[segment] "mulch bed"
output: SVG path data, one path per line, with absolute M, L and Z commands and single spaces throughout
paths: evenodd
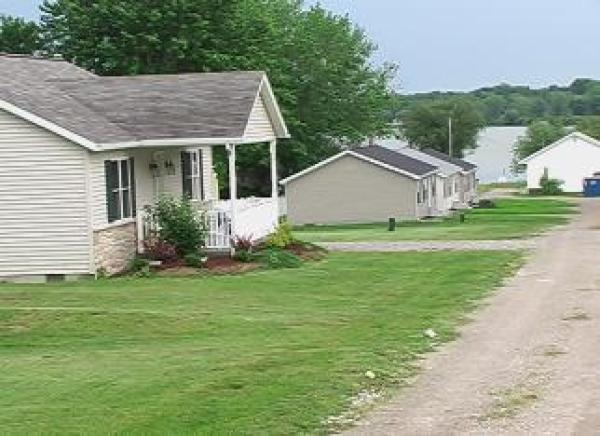
M 215 256 L 209 258 L 202 268 L 195 268 L 186 266 L 184 260 L 174 260 L 154 268 L 158 276 L 163 277 L 181 277 L 201 275 L 227 275 L 240 274 L 260 269 L 263 265 L 258 262 L 241 262 L 226 256 Z M 294 243 L 286 249 L 300 258 L 304 261 L 315 261 L 323 259 L 326 253 L 324 249 L 315 245 L 299 243 Z

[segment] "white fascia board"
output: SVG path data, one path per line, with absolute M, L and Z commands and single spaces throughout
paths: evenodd
M 282 186 L 309 173 L 315 170 L 327 165 L 332 162 L 344 156 L 349 154 L 349 151 L 343 151 L 320 162 L 299 172 L 284 179 L 279 182 Z
M 275 124 L 276 131 L 279 130 L 278 137 L 282 139 L 289 139 L 291 136 L 284 119 L 275 95 L 272 89 L 268 76 L 264 74 L 261 84 L 259 88 L 257 97 L 263 95 L 264 90 L 265 104 Z
M 73 132 L 59 126 L 47 120 L 20 108 L 10 103 L 0 99 L 0 108 L 18 117 L 19 117 L 68 140 L 80 145 L 90 150 L 95 151 L 99 149 L 97 144 Z
M 580 132 L 572 132 L 564 137 L 528 156 L 520 160 L 518 164 L 522 165 L 526 165 L 530 161 L 552 149 L 560 145 L 564 142 L 572 138 L 576 138 L 582 140 L 598 147 L 600 147 L 600 141 L 587 135 Z
M 270 142 L 276 139 L 275 137 L 253 138 L 235 137 L 237 138 L 188 138 L 166 139 L 153 139 L 134 141 L 130 141 L 115 143 L 109 143 L 99 144 L 99 150 L 106 151 L 134 148 L 176 147 L 193 146 L 213 146 L 230 144 L 237 145 L 245 145 L 249 144 Z
M 415 180 L 419 180 L 438 173 L 438 168 L 423 175 L 417 175 L 397 168 L 355 152 L 350 150 L 346 150 L 331 157 L 287 178 L 280 181 L 280 185 L 284 185 L 313 171 L 329 164 L 345 156 L 352 156 L 380 167 L 405 176 Z

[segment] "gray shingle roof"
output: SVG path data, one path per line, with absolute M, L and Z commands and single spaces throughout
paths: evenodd
M 0 70 L 3 84 L 14 82 L 25 84 L 29 83 L 31 84 L 40 83 L 47 80 L 58 79 L 87 79 L 97 77 L 92 73 L 87 71 L 61 59 L 50 59 L 35 57 L 24 55 L 0 54 Z
M 477 165 L 462 159 L 450 156 L 446 154 L 433 149 L 426 149 L 421 151 L 439 159 L 441 159 L 451 163 L 460 167 L 465 171 L 471 171 L 477 168 Z
M 459 166 L 442 159 L 433 156 L 418 150 L 407 147 L 396 149 L 395 151 L 437 167 L 439 168 L 441 176 L 449 176 L 457 173 L 462 171 L 462 168 Z
M 17 107 L 38 116 L 97 144 L 163 139 L 241 138 L 264 76 L 263 72 L 238 72 L 171 75 L 154 75 L 123 77 L 98 77 L 64 61 L 8 56 L 0 56 L 0 76 L 12 78 L 0 84 L 0 98 Z
M 390 149 L 376 145 L 370 145 L 372 146 L 352 148 L 352 151 L 361 155 L 372 159 L 390 166 L 402 171 L 418 176 L 422 176 L 435 171 L 437 167 Z

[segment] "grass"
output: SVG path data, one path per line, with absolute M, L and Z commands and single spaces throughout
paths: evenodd
M 453 339 L 467 312 L 516 268 L 522 257 L 516 252 L 396 253 L 331 254 L 327 259 L 292 270 L 264 271 L 238 276 L 191 278 L 120 279 L 46 285 L 0 285 L 0 411 L 0 428 L 6 434 L 110 434 L 290 434 L 327 432 L 325 419 L 345 413 L 354 396 L 366 390 L 379 392 L 397 384 L 414 372 L 419 356 L 434 347 L 423 331 L 432 327 L 437 333 L 436 343 Z M 374 373 L 376 378 L 365 377 L 366 370 Z
M 523 181 L 517 181 L 515 182 L 505 182 L 501 183 L 497 182 L 492 183 L 480 184 L 478 186 L 478 190 L 479 194 L 483 194 L 498 189 L 511 189 L 516 191 L 524 189 L 527 187 L 527 183 Z
M 322 226 L 308 225 L 295 228 L 294 233 L 300 239 L 312 242 L 350 242 L 416 240 L 490 240 L 519 239 L 539 234 L 557 225 L 567 223 L 569 215 L 577 211 L 573 203 L 566 200 L 556 199 L 537 199 L 512 198 L 496 200 L 497 209 L 477 209 L 466 211 L 466 221 L 462 223 L 455 217 L 444 219 L 399 223 L 396 232 L 388 232 L 388 223 L 376 223 Z
M 482 421 L 491 420 L 497 420 L 515 417 L 524 410 L 531 407 L 539 398 L 538 392 L 534 389 L 525 385 L 517 385 L 515 387 L 494 393 L 495 400 L 493 405 L 486 415 L 482 416 Z

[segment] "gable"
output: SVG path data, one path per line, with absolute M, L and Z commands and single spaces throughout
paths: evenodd
M 593 138 L 579 132 L 575 132 L 562 138 L 518 162 L 521 164 L 527 164 L 532 161 L 540 159 L 542 160 L 550 158 L 555 155 L 566 155 L 572 153 L 587 153 L 600 154 L 600 142 Z
M 378 179 L 383 177 L 388 180 L 400 178 L 415 181 L 420 179 L 420 177 L 407 173 L 401 171 L 385 164 L 372 160 L 361 155 L 349 151 L 345 151 L 336 155 L 317 164 L 280 182 L 283 186 L 293 182 L 299 182 L 305 179 L 312 181 L 317 180 L 325 180 L 340 181 L 345 178 L 349 179 L 366 180 Z M 342 170 L 343 177 L 339 176 L 341 168 L 352 168 L 352 170 L 346 173 Z
M 267 110 L 262 93 L 259 93 L 252 108 L 245 131 L 244 137 L 248 139 L 274 138 L 276 135 L 274 130 L 272 121 Z

